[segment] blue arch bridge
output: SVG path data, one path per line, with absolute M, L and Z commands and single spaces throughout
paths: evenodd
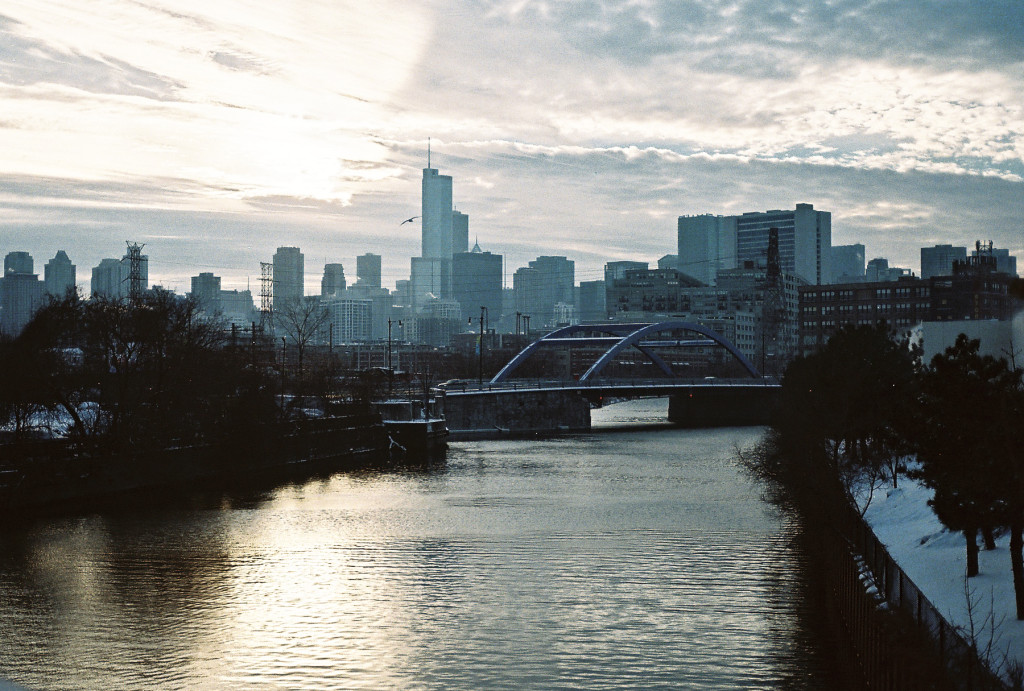
M 766 424 L 780 387 L 775 380 L 761 375 L 753 363 L 726 339 L 706 326 L 686 321 L 666 321 L 655 323 L 606 323 L 573 325 L 555 330 L 527 346 L 488 381 L 455 381 L 437 388 L 452 439 L 486 438 L 495 436 L 589 430 L 591 408 L 616 400 L 657 397 L 670 397 L 668 418 L 679 425 L 695 427 Z M 715 364 L 716 376 L 694 376 L 691 359 L 679 362 L 680 354 L 693 353 L 693 359 Z M 536 376 L 538 371 L 549 375 L 552 370 L 561 370 L 561 376 Z

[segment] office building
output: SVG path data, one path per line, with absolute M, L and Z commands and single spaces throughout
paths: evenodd
M 795 210 L 772 210 L 765 212 L 748 212 L 734 217 L 736 224 L 736 255 L 737 267 L 745 262 L 764 263 L 767 256 L 769 228 L 778 228 L 779 252 L 782 272 L 795 275 L 803 284 L 820 285 L 831 280 L 831 213 L 814 210 L 811 204 L 802 203 L 796 205 Z
M 289 302 L 298 302 L 304 297 L 304 256 L 297 247 L 279 247 L 273 257 L 273 299 L 276 309 Z
M 832 276 L 831 283 L 852 283 L 865 281 L 865 263 L 866 257 L 864 244 L 857 244 L 833 246 L 831 250 L 832 264 Z
M 335 296 L 343 292 L 346 288 L 346 282 L 343 265 L 339 263 L 331 263 L 325 265 L 321 285 L 321 297 L 328 297 Z
M 900 277 L 913 275 L 911 270 L 905 268 L 895 267 L 890 267 L 887 259 L 882 257 L 870 260 L 867 264 L 865 271 L 865 281 L 873 283 L 898 280 Z
M 216 315 L 221 312 L 221 278 L 209 272 L 204 272 L 191 278 L 191 294 L 199 309 L 209 315 Z
M 737 241 L 737 224 L 736 217 L 717 216 L 709 214 L 680 216 L 677 222 L 678 262 L 675 268 L 706 285 L 714 285 L 718 271 L 736 267 Z M 767 248 L 766 235 L 763 248 Z
M 557 322 L 554 310 L 556 303 L 574 304 L 574 262 L 563 256 L 542 256 L 530 262 L 528 266 L 518 269 L 513 276 L 513 289 L 516 295 L 516 311 L 531 317 L 531 328 L 551 326 Z
M 453 253 L 453 235 L 452 176 L 440 175 L 437 169 L 429 167 L 429 156 L 428 167 L 423 170 L 421 205 L 422 246 L 421 257 L 433 259 L 450 259 Z
M 966 260 L 967 252 L 966 247 L 947 245 L 936 245 L 932 247 L 924 247 L 920 249 L 921 279 L 929 279 L 935 276 L 952 276 L 953 263 Z
M 331 330 L 331 339 L 335 345 L 347 343 L 365 342 L 371 340 L 372 328 L 372 300 L 347 297 L 332 297 L 325 302 L 328 312 L 328 323 Z
M 495 325 L 502 317 L 502 284 L 503 256 L 482 251 L 478 243 L 470 251 L 453 255 L 452 276 L 452 298 L 461 305 L 463 315 L 467 318 L 478 316 L 481 307 L 486 307 L 488 320 Z
M 381 275 L 381 256 L 376 254 L 367 253 L 356 258 L 356 266 L 357 284 L 361 285 L 365 285 L 372 288 L 379 288 L 382 286 Z
M 452 215 L 452 253 L 453 255 L 471 251 L 468 244 L 469 236 L 469 216 L 457 210 L 453 210 Z
M 606 292 L 605 281 L 600 280 L 581 281 L 578 288 L 577 312 L 582 323 L 602 322 L 607 320 L 606 305 Z
M 126 273 L 120 260 L 113 258 L 103 258 L 98 266 L 93 268 L 91 273 L 90 294 L 95 297 L 100 297 L 110 299 L 119 299 L 127 295 L 127 287 L 125 281 Z
M 28 252 L 24 251 L 13 251 L 6 255 L 4 261 L 4 274 L 16 273 L 19 274 L 34 274 L 34 260 Z
M 42 303 L 43 295 L 43 284 L 33 272 L 34 264 L 32 258 L 27 252 L 17 251 L 4 256 L 4 274 L 0 281 L 0 333 L 10 337 L 16 337 L 22 330 Z
M 76 281 L 76 268 L 64 250 L 59 250 L 51 260 L 47 262 L 44 268 L 44 293 L 58 298 L 64 296 L 68 290 L 75 287 Z

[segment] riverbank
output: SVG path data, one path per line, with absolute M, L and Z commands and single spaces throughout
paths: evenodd
M 351 469 L 367 464 L 386 464 L 392 460 L 390 438 L 379 414 L 355 414 L 281 422 L 252 429 L 246 433 L 207 444 L 178 445 L 172 448 L 112 451 L 99 447 L 79 449 L 60 439 L 6 445 L 0 448 L 0 513 L 13 518 L 44 513 L 80 511 L 130 498 L 157 498 L 204 490 L 272 483 L 324 472 Z
M 893 558 L 950 624 L 974 642 L 987 658 L 992 669 L 1008 683 L 1019 682 L 1024 663 L 1024 622 L 1016 619 L 1013 581 L 1008 550 L 1009 534 L 997 535 L 995 550 L 982 550 L 979 555 L 980 573 L 970 579 L 966 579 L 966 558 L 963 533 L 950 531 L 943 526 L 927 503 L 934 492 L 910 479 L 900 478 L 899 489 L 877 490 L 865 513 L 865 519 Z

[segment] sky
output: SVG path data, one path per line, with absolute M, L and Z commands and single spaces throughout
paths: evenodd
M 307 292 L 317 293 L 324 263 L 341 262 L 353 282 L 357 254 L 382 254 L 384 284 L 408 277 L 411 256 L 420 254 L 420 225 L 400 222 L 420 212 L 420 183 L 429 137 L 433 167 L 454 178 L 454 206 L 470 216 L 470 242 L 506 257 L 506 276 L 541 254 L 565 255 L 576 262 L 576 281 L 598 279 L 607 260 L 650 260 L 676 252 L 676 220 L 679 215 L 791 209 L 801 201 L 832 214 L 833 244 L 864 243 L 867 255 L 919 271 L 919 247 L 990 240 L 1024 260 L 1024 3 L 1014 0 L 976 2 L 729 0 L 456 1 L 344 0 L 7 0 L 0 8 L 0 251 L 29 250 L 38 273 L 59 248 L 68 251 L 83 285 L 101 258 L 123 256 L 126 239 L 145 244 L 151 282 L 187 292 L 190 277 L 206 270 L 223 277 L 223 288 L 258 288 L 259 266 L 280 246 L 300 246 L 305 256 Z

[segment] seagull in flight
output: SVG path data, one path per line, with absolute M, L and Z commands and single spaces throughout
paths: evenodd
M 421 216 L 415 216 L 410 218 L 409 218 L 401 222 L 400 225 L 404 225 L 405 223 L 409 223 L 420 217 Z

